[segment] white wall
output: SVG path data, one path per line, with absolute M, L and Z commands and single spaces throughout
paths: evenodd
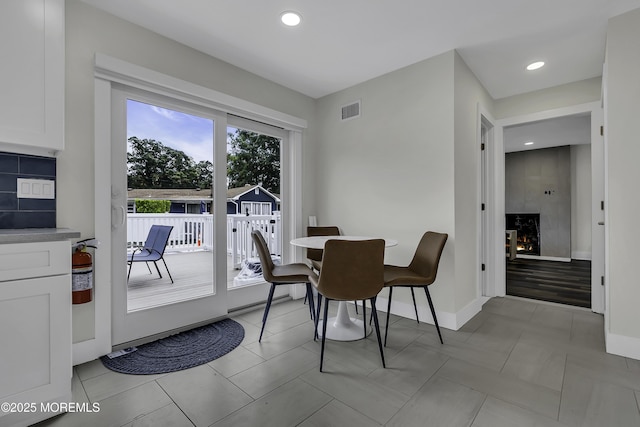
M 477 287 L 480 268 L 478 248 L 479 187 L 478 102 L 490 111 L 493 101 L 456 52 L 451 51 L 325 97 L 318 101 L 317 188 L 317 217 L 320 224 L 334 224 L 340 226 L 344 233 L 382 236 L 399 240 L 399 246 L 387 250 L 386 263 L 408 265 L 423 232 L 430 230 L 448 233 L 449 237 L 443 253 L 436 283 L 430 288 L 437 311 L 444 314 L 445 321 L 439 315 L 440 323 L 457 329 L 466 320 L 465 316 L 476 313 L 466 307 L 478 300 Z M 339 121 L 340 106 L 359 99 L 362 103 L 362 114 L 360 118 L 344 122 Z M 394 295 L 393 312 L 399 313 L 411 305 L 409 292 L 397 291 Z M 419 310 L 429 312 L 423 297 L 418 299 Z
M 592 242 L 591 235 L 591 189 L 592 185 L 591 180 L 591 144 L 582 144 L 570 146 L 571 167 L 571 258 L 576 259 L 591 260 L 591 255 Z
M 640 8 L 609 20 L 607 40 L 607 73 L 605 83 L 605 167 L 606 198 L 605 219 L 607 238 L 606 246 L 608 263 L 606 283 L 608 289 L 606 326 L 607 350 L 613 353 L 640 359 L 640 287 L 638 278 L 637 243 L 640 239 L 640 228 L 636 226 L 640 207 L 640 193 L 637 188 L 640 181 L 640 169 L 637 164 L 640 157 L 639 128 L 640 114 L 640 51 L 637 44 L 640 39 Z
M 438 310 L 454 312 L 454 251 L 455 235 L 454 162 L 453 51 L 443 54 L 341 91 L 318 100 L 318 135 L 316 151 L 316 173 L 317 217 L 319 225 L 338 225 L 345 234 L 370 235 L 398 239 L 398 246 L 387 250 L 385 259 L 387 263 L 404 265 L 408 264 L 423 233 L 428 230 L 450 233 L 450 240 L 445 247 L 437 280 L 431 291 Z M 344 122 L 340 121 L 340 106 L 361 99 L 362 117 Z M 399 291 L 394 294 L 394 302 L 410 302 L 410 293 Z M 422 296 L 418 302 L 426 306 Z
M 594 78 L 527 93 L 505 98 L 499 99 L 495 101 L 495 115 L 497 119 L 517 116 L 560 108 L 583 104 L 601 100 L 601 94 L 602 80 L 599 76 Z
M 479 249 L 480 223 L 480 156 L 478 112 L 479 104 L 487 113 L 493 114 L 493 101 L 459 54 L 455 53 L 454 60 L 454 136 L 455 154 L 454 165 L 455 187 L 455 257 L 456 263 L 455 310 L 459 312 L 478 298 L 478 286 L 481 274 Z M 432 178 L 438 180 L 437 175 Z
M 312 151 L 314 136 L 314 125 L 312 119 L 315 112 L 315 100 L 254 75 L 94 8 L 78 0 L 66 0 L 66 149 L 58 156 L 57 205 L 59 226 L 81 231 L 83 238 L 94 236 L 94 182 L 93 178 L 94 140 L 94 92 L 93 63 L 95 53 L 100 52 L 172 76 L 308 120 L 309 126 L 303 137 L 304 167 L 313 169 Z M 73 306 L 73 341 L 78 342 L 94 338 L 95 321 L 105 321 L 95 319 L 93 303 Z M 314 209 L 313 181 L 303 180 L 303 203 L 309 211 Z M 96 265 L 96 269 L 106 267 Z

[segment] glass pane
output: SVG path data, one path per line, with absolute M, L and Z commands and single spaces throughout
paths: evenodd
M 127 185 L 128 189 L 127 248 L 129 262 L 127 299 L 129 312 L 212 295 L 214 291 L 212 192 L 214 124 L 213 120 L 129 99 L 127 103 Z
M 256 229 L 261 231 L 276 262 L 280 259 L 282 252 L 282 225 L 280 211 L 280 190 L 281 168 L 280 156 L 281 139 L 243 129 L 227 127 L 227 182 L 228 186 L 227 203 L 227 251 L 229 255 L 228 266 L 228 289 L 263 283 L 258 256 L 254 251 L 251 239 L 251 232 Z

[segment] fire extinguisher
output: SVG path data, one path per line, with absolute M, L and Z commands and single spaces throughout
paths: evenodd
M 94 239 L 86 239 L 76 243 L 72 247 L 72 304 L 82 304 L 92 301 L 93 281 L 93 268 L 92 255 L 86 251 L 87 247 L 97 248 L 98 242 Z

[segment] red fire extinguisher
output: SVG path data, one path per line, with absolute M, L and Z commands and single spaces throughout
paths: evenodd
M 72 248 L 72 304 L 82 304 L 92 301 L 93 281 L 93 268 L 92 255 L 86 251 L 87 247 L 97 248 L 97 241 L 94 239 L 88 239 L 77 242 Z

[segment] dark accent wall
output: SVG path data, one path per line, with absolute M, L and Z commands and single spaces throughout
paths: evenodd
M 508 153 L 505 156 L 505 214 L 521 213 L 540 213 L 540 256 L 571 258 L 571 169 L 570 146 Z
M 0 152 L 0 229 L 45 228 L 56 228 L 56 199 L 18 199 L 17 194 L 17 178 L 56 180 L 56 159 L 54 158 Z

